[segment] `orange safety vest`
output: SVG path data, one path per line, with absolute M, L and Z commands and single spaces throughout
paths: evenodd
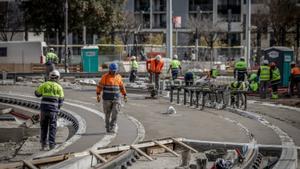
M 292 67 L 291 74 L 295 76 L 299 76 L 300 74 L 300 68 L 298 67 L 294 67 L 293 69 Z
M 97 84 L 96 93 L 98 95 L 100 95 L 103 90 L 103 94 L 102 96 L 103 100 L 115 100 L 119 99 L 121 93 L 124 95 L 126 95 L 126 91 L 123 83 L 122 78 L 119 74 L 114 75 L 109 73 L 105 73 L 107 74 L 104 74 L 99 82 L 98 86 Z
M 164 61 L 160 60 L 160 61 L 153 59 L 149 59 L 148 61 L 147 59 L 146 65 L 147 71 L 153 73 L 161 73 L 162 70 L 164 65 Z

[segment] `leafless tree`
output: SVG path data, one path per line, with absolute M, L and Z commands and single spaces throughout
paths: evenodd
M 17 3 L 9 1 L 10 2 L 4 3 L 5 5 L 2 12 L 1 10 L 2 15 L 0 15 L 0 40 L 3 41 L 11 41 L 19 29 L 21 28 L 22 24 L 22 15 L 20 11 L 19 6 Z
M 214 44 L 221 38 L 222 32 L 221 34 L 220 22 L 213 22 L 212 18 L 206 17 L 201 17 L 203 18 L 197 17 L 190 17 L 189 20 L 188 24 L 190 28 L 194 31 L 196 35 L 194 36 L 197 38 L 202 37 L 205 41 L 207 46 L 209 46 L 211 50 L 210 59 L 212 62 L 213 60 L 213 52 Z

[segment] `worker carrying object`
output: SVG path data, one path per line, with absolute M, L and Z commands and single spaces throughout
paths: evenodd
M 182 68 L 181 67 L 181 63 L 178 59 L 178 55 L 174 55 L 173 58 L 173 59 L 170 64 L 170 66 L 168 70 L 168 74 L 170 71 L 171 69 L 172 71 L 171 70 L 172 75 L 172 79 L 174 80 L 177 79 L 179 72 L 181 73 Z
M 298 94 L 299 99 L 300 97 L 300 69 L 299 65 L 296 65 L 295 62 L 292 62 L 291 65 L 292 70 L 291 68 L 290 83 L 290 94 L 293 95 L 294 95 L 294 87 L 296 86 Z
M 216 76 L 219 76 L 219 71 L 216 66 L 213 66 L 209 73 L 209 77 L 214 79 L 218 77 Z
M 46 55 L 46 61 L 45 65 L 46 69 L 45 81 L 47 81 L 49 76 L 49 73 L 53 71 L 54 69 L 55 71 L 55 65 L 58 64 L 58 56 L 54 53 L 54 49 L 52 48 L 50 48 L 48 53 Z
M 139 66 L 135 56 L 132 56 L 131 58 L 130 67 L 131 65 L 131 70 L 129 80 L 130 82 L 134 83 L 136 79 L 137 75 L 138 68 Z
M 103 110 L 105 114 L 105 122 L 106 132 L 116 133 L 116 127 L 117 115 L 120 111 L 120 107 L 121 103 L 120 92 L 124 97 L 124 101 L 127 102 L 126 90 L 125 89 L 122 79 L 121 75 L 117 74 L 118 69 L 118 65 L 114 63 L 113 63 L 109 65 L 109 72 L 103 75 L 96 88 L 97 100 L 99 103 L 101 100 L 100 96 L 102 93 L 103 105 Z
M 244 81 L 247 75 L 247 65 L 245 61 L 245 59 L 246 58 L 242 57 L 241 56 L 240 61 L 236 62 L 234 68 L 234 78 L 237 78 L 238 81 Z
M 253 74 L 250 74 L 249 78 L 248 76 L 249 87 L 252 92 L 257 92 L 259 87 L 259 85 L 258 78 L 256 73 L 251 73 Z
M 157 90 L 158 92 L 159 86 L 160 75 L 163 69 L 164 63 L 164 62 L 161 57 L 162 56 L 158 55 L 154 58 L 156 59 L 148 59 L 146 63 L 146 68 L 149 73 L 150 83 L 154 82 L 153 81 L 153 77 L 154 79 L 156 92 Z
M 59 83 L 58 84 L 59 77 L 60 79 L 60 74 L 57 70 L 53 70 L 49 75 L 49 81 L 43 83 L 36 89 L 35 94 L 38 97 L 42 97 L 41 102 L 40 108 L 41 110 L 40 119 L 41 133 L 40 137 L 41 149 L 44 150 L 46 149 L 47 141 L 47 136 L 50 150 L 54 148 L 55 148 L 56 141 L 55 143 L 56 132 L 57 116 L 63 103 L 64 97 L 64 93 L 63 89 Z
M 271 72 L 272 76 L 271 81 L 272 91 L 271 98 L 273 99 L 277 99 L 279 98 L 278 93 L 278 86 L 281 82 L 281 77 L 279 68 L 277 67 L 275 62 L 272 62 L 271 65 Z
M 267 95 L 267 91 L 269 86 L 270 81 L 272 78 L 272 73 L 269 65 L 269 61 L 268 60 L 264 60 L 262 65 L 260 67 L 257 74 L 259 79 L 260 85 L 260 97 L 264 99 L 265 99 Z

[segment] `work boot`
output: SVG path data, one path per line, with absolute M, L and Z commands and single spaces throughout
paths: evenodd
M 47 145 L 45 144 L 41 144 L 41 148 L 40 151 L 46 151 Z
M 49 145 L 49 150 L 53 150 L 55 147 L 55 145 Z
M 116 128 L 117 127 L 114 126 L 110 127 L 110 133 L 116 133 Z
M 272 93 L 271 99 L 278 99 L 279 98 L 278 94 Z
M 109 133 L 110 133 L 111 129 L 110 131 L 110 128 L 106 128 L 106 132 Z

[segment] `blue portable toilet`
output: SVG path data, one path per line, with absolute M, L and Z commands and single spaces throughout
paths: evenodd
M 277 66 L 280 70 L 281 78 L 281 82 L 280 86 L 284 87 L 288 87 L 289 80 L 291 68 L 290 64 L 294 59 L 293 51 L 291 48 L 285 47 L 271 47 L 264 50 L 264 58 L 268 60 L 271 64 L 271 62 L 275 62 Z
M 81 50 L 81 54 L 83 70 L 84 72 L 88 72 L 90 73 L 94 72 L 98 72 L 99 62 L 98 58 L 99 50 L 98 46 L 84 46 Z

